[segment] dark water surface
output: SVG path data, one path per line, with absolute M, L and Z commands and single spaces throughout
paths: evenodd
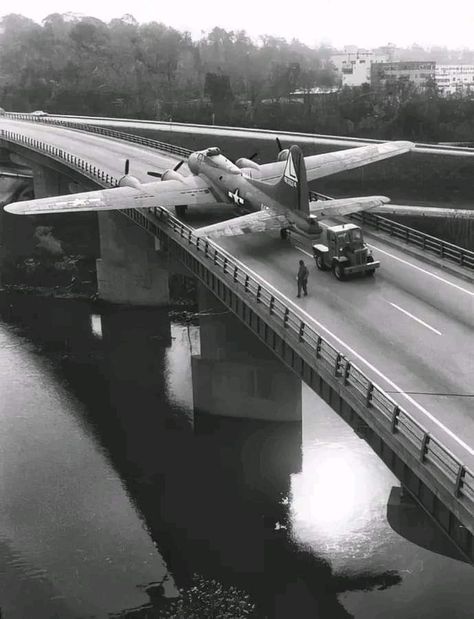
M 3 619 L 61 619 L 141 616 L 138 610 L 158 595 L 172 598 L 191 585 L 193 574 L 234 586 L 250 595 L 259 617 L 294 618 L 338 617 L 469 618 L 474 615 L 473 569 L 461 561 L 432 552 L 396 533 L 394 528 L 423 545 L 435 544 L 449 554 L 452 550 L 410 502 L 399 502 L 397 481 L 368 446 L 309 390 L 303 387 L 303 428 L 297 423 L 278 424 L 193 416 L 190 354 L 199 352 L 199 328 L 170 321 L 164 310 L 100 310 L 85 302 L 3 295 L 0 299 L 0 601 Z

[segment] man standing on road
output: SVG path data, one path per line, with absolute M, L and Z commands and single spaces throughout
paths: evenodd
M 307 287 L 308 273 L 309 275 L 308 269 L 305 264 L 303 260 L 299 260 L 299 268 L 297 276 L 297 282 L 298 292 L 297 297 L 300 298 L 301 296 L 301 290 L 303 290 L 304 296 L 307 296 Z

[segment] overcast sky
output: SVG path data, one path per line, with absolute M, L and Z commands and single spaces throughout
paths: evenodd
M 310 46 L 324 42 L 340 47 L 349 43 L 369 48 L 391 42 L 404 47 L 417 42 L 423 46 L 442 45 L 453 48 L 474 47 L 474 2 L 470 0 L 453 0 L 438 5 L 434 0 L 397 0 L 389 2 L 369 0 L 281 0 L 270 2 L 266 0 L 182 0 L 173 1 L 126 0 L 103 1 L 91 0 L 35 0 L 1 0 L 0 15 L 11 13 L 20 13 L 39 22 L 50 13 L 74 12 L 83 15 L 90 15 L 106 21 L 130 12 L 139 22 L 160 21 L 181 30 L 189 30 L 195 38 L 217 25 L 230 30 L 245 29 L 253 38 L 263 33 L 290 38 L 298 38 Z

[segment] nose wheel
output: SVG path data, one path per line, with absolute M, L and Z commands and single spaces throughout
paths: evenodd
M 283 241 L 284 240 L 288 239 L 288 230 L 287 228 L 284 228 L 280 229 L 280 237 Z

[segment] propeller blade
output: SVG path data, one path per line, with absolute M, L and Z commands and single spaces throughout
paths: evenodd
M 256 156 L 257 158 L 258 152 L 256 152 L 252 154 L 249 158 L 249 160 L 253 160 Z
M 185 160 L 181 160 L 173 169 L 175 171 L 176 171 L 183 165 L 184 161 Z
M 280 139 L 277 136 L 276 140 L 279 152 L 281 152 L 283 149 Z
M 127 175 L 129 174 L 129 163 L 130 165 L 129 159 L 126 159 L 125 163 L 125 167 L 124 174 Z
M 162 176 L 162 174 L 157 172 L 152 171 L 148 171 L 147 174 L 148 175 L 154 177 L 161 178 Z

